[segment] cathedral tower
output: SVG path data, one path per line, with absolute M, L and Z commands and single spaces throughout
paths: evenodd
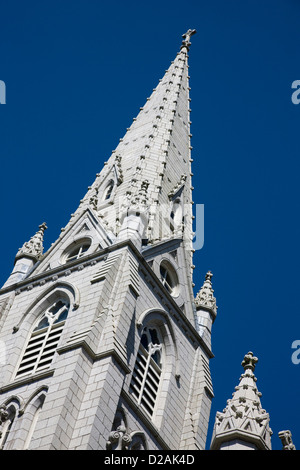
M 205 449 L 210 407 L 213 394 L 209 365 L 212 356 L 210 336 L 212 323 L 216 315 L 216 305 L 209 272 L 195 302 L 193 295 L 193 230 L 188 59 L 191 36 L 196 32 L 190 29 L 183 37 L 181 48 L 163 77 L 105 164 L 60 235 L 47 252 L 43 253 L 43 238 L 46 225 L 42 224 L 36 234 L 17 253 L 14 270 L 0 292 L 0 340 L 5 352 L 1 370 L 0 395 L 0 448 L 7 449 Z

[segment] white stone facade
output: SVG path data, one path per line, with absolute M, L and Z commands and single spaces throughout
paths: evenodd
M 129 430 L 144 432 L 148 448 L 204 448 L 212 393 L 208 369 L 202 364 L 208 364 L 211 354 L 172 296 L 168 295 L 148 264 L 130 242 L 126 241 L 95 253 L 54 270 L 47 270 L 20 283 L 17 290 L 4 292 L 2 296 L 3 304 L 1 338 L 7 346 L 8 364 L 2 369 L 1 384 L 1 403 L 16 408 L 16 416 L 5 448 L 24 448 L 30 421 L 27 410 L 31 409 L 39 394 L 43 394 L 43 404 L 30 445 L 30 449 L 104 449 L 118 408 L 126 413 Z M 16 379 L 15 375 L 33 324 L 43 308 L 41 304 L 53 295 L 60 297 L 62 293 L 70 298 L 71 308 L 57 351 L 50 368 L 34 375 Z M 129 391 L 129 387 L 142 327 L 153 322 L 164 334 L 163 375 L 153 417 L 149 418 L 146 412 L 137 406 Z M 198 427 L 197 435 L 191 431 Z

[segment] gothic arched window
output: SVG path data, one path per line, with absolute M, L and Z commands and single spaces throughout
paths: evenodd
M 27 450 L 29 447 L 36 427 L 46 396 L 45 391 L 42 391 L 35 399 L 27 411 L 27 413 L 30 417 L 31 421 L 23 448 L 23 450 Z
M 18 378 L 31 374 L 42 371 L 49 368 L 58 345 L 69 310 L 69 303 L 64 299 L 56 300 L 42 313 L 35 325 L 27 345 L 17 372 L 16 378 Z
M 162 370 L 162 343 L 158 329 L 149 327 L 145 327 L 142 336 L 134 368 L 130 386 L 130 391 L 144 410 L 146 410 L 150 416 L 152 416 L 154 409 L 159 387 Z

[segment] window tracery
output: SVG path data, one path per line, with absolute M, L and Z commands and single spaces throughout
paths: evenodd
M 68 252 L 65 258 L 65 263 L 76 260 L 82 257 L 87 252 L 90 247 L 91 243 L 85 242 L 83 243 L 77 244 L 77 246 Z
M 49 368 L 58 345 L 70 307 L 69 302 L 64 299 L 60 299 L 52 303 L 50 307 L 45 310 L 34 327 L 24 353 L 15 378 L 20 378 L 27 375 L 42 371 Z

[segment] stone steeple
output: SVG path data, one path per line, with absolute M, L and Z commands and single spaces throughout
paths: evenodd
M 190 39 L 196 30 L 189 30 L 184 34 L 180 50 L 163 77 L 135 118 L 125 134 L 105 164 L 103 169 L 96 177 L 64 231 L 78 219 L 87 208 L 93 211 L 113 240 L 128 238 L 141 240 L 136 242 L 137 246 L 154 244 L 175 237 L 183 238 L 185 246 L 189 254 L 188 264 L 192 267 L 192 242 L 193 236 L 192 221 L 193 217 L 192 212 L 191 152 L 189 80 L 188 69 L 188 52 L 191 44 Z
M 218 412 L 216 416 L 211 446 L 211 450 L 259 450 L 271 450 L 271 439 L 272 431 L 269 426 L 269 415 L 262 407 L 260 398 L 261 394 L 258 390 L 256 384 L 257 379 L 254 374 L 255 367 L 258 360 L 251 351 L 245 355 L 242 365 L 245 372 L 241 375 L 239 384 L 235 389 L 232 398 L 227 401 L 227 405 L 223 412 Z

